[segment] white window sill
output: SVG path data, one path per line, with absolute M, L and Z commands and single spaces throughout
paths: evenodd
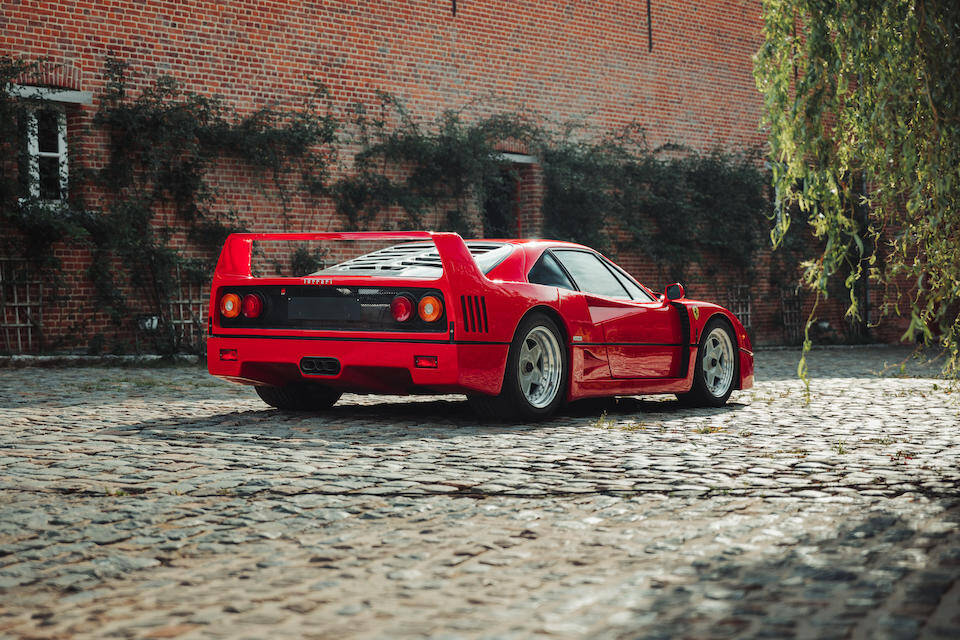
M 93 95 L 91 91 L 82 91 L 12 84 L 9 89 L 9 95 L 27 99 L 36 99 L 64 103 L 90 105 L 93 103 Z

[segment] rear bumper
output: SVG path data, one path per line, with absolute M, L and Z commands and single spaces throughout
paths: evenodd
M 753 352 L 743 348 L 739 348 L 740 366 L 739 365 L 740 380 L 739 389 L 744 390 L 754 387 L 754 357 Z
M 346 391 L 384 393 L 451 392 L 499 394 L 509 345 L 496 343 L 459 343 L 440 341 L 301 339 L 293 338 L 212 336 L 207 341 L 208 370 L 212 375 L 243 384 L 280 386 L 298 380 L 311 380 Z M 336 374 L 308 374 L 301 371 L 300 362 L 304 357 L 335 358 L 340 366 Z M 415 366 L 415 358 L 422 356 L 435 357 L 436 367 Z

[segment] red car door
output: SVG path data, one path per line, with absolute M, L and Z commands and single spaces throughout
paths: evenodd
M 594 307 L 606 318 L 602 324 L 607 345 L 608 361 L 614 378 L 670 378 L 679 376 L 682 350 L 681 327 L 678 310 L 661 302 L 625 302 L 617 309 L 608 306 L 601 312 L 599 308 L 602 303 L 598 300 L 588 301 L 592 316 Z
M 679 311 L 670 304 L 654 299 L 617 269 L 592 252 L 577 250 L 557 249 L 553 252 L 574 280 L 585 297 L 593 323 L 602 327 L 612 376 L 616 378 L 670 378 L 679 376 L 684 343 Z

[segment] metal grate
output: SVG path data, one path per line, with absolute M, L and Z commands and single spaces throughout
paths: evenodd
M 752 298 L 750 288 L 746 286 L 734 286 L 727 289 L 727 307 L 738 318 L 746 330 L 751 329 L 752 311 Z
M 27 261 L 12 259 L 0 259 L 0 327 L 3 339 L 2 351 L 13 353 L 25 353 L 39 350 L 41 342 L 43 283 L 35 274 Z
M 783 326 L 785 343 L 793 345 L 802 343 L 804 322 L 802 311 L 802 299 L 800 293 L 799 288 L 792 289 L 782 289 L 780 294 L 781 304 L 781 318 Z
M 193 281 L 186 277 L 178 266 L 174 275 L 174 281 L 170 299 L 166 301 L 167 315 L 166 320 L 169 326 L 176 344 L 195 351 L 202 343 L 205 337 L 205 311 L 209 301 L 209 292 L 200 283 Z

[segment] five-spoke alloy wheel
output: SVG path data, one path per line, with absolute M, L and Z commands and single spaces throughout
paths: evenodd
M 678 399 L 688 404 L 699 406 L 723 406 L 734 389 L 737 373 L 739 353 L 729 324 L 720 318 L 710 319 L 704 329 L 696 357 L 693 385 L 690 392 L 677 395 Z
M 562 335 L 554 320 L 544 313 L 534 312 L 529 314 L 520 322 L 510 347 L 503 385 L 499 397 L 475 396 L 470 398 L 471 404 L 481 415 L 501 419 L 514 419 L 537 420 L 551 415 L 562 402 L 566 391 L 567 373 L 567 354 Z
M 558 338 L 546 325 L 538 325 L 529 330 L 521 344 L 517 369 L 517 376 L 520 389 L 528 403 L 534 408 L 542 408 L 550 404 L 557 397 L 562 376 L 563 358 Z

